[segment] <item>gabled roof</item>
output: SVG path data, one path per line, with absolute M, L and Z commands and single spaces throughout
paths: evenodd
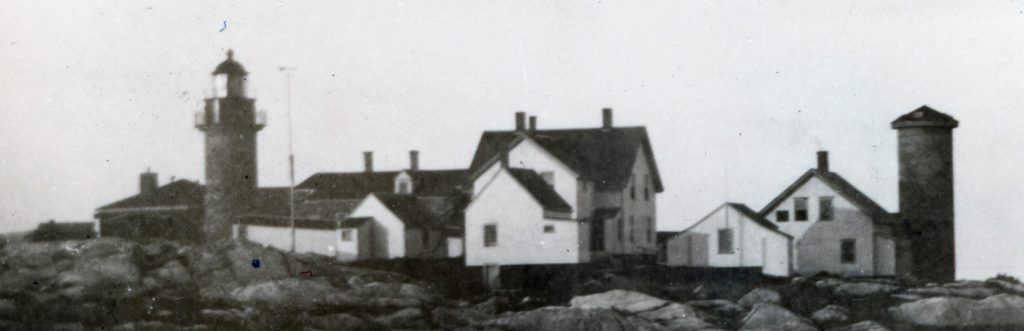
M 529 169 L 507 168 L 508 172 L 524 187 L 531 196 L 541 204 L 544 210 L 556 212 L 572 212 L 572 207 L 554 190 L 552 186 L 533 170 Z
M 890 124 L 895 129 L 911 127 L 952 127 L 954 128 L 958 126 L 958 121 L 948 115 L 933 109 L 924 104 L 917 109 L 899 117 Z
M 649 139 L 645 127 L 617 127 L 609 129 L 598 128 L 584 129 L 537 130 L 527 135 L 564 164 L 580 175 L 585 180 L 596 181 L 599 190 L 623 190 L 629 183 L 632 168 L 635 162 L 638 150 L 643 149 L 652 171 L 652 179 L 656 192 L 663 192 L 663 187 Z M 508 147 L 517 137 L 528 134 L 514 131 L 486 131 L 482 135 L 469 170 L 474 173 L 483 168 L 493 159 L 497 158 L 500 151 Z
M 440 229 L 452 225 L 453 210 L 458 207 L 449 205 L 454 200 L 443 197 L 419 197 L 414 195 L 404 194 L 374 194 L 381 202 L 405 224 L 416 228 L 431 229 Z
M 742 214 L 757 224 L 762 226 L 771 231 L 791 239 L 794 237 L 784 232 L 780 231 L 776 225 L 766 219 L 761 215 L 755 212 L 744 204 L 731 202 L 727 202 L 702 218 L 697 222 L 676 234 L 677 235 L 685 233 L 707 220 L 711 216 L 713 215 L 723 208 L 730 208 L 740 212 Z
M 394 191 L 394 180 L 399 172 L 395 171 L 385 172 L 357 172 L 335 173 L 316 173 L 295 187 L 298 189 L 304 189 L 315 190 L 308 199 L 360 199 L 371 193 L 389 193 Z
M 187 180 L 178 180 L 157 188 L 154 192 L 143 194 L 137 194 L 121 200 L 98 208 L 97 211 L 109 209 L 135 208 L 148 207 L 171 206 L 180 206 L 182 205 L 200 207 L 203 205 L 203 199 L 205 191 L 204 186 L 195 182 Z
M 308 198 L 313 200 L 360 199 L 371 193 L 389 194 L 394 192 L 395 179 L 402 171 L 369 172 L 320 173 L 315 174 L 299 184 L 296 189 L 314 190 Z M 423 196 L 438 196 L 458 194 L 467 183 L 468 170 L 457 169 L 455 170 L 428 170 L 406 171 L 413 179 L 413 194 Z
M 839 175 L 833 172 L 824 172 L 811 168 L 761 210 L 758 214 L 764 216 L 783 202 L 797 190 L 805 184 L 812 178 L 817 178 L 856 206 L 863 212 L 874 219 L 877 222 L 882 222 L 890 220 L 891 214 Z
M 267 188 L 259 188 L 253 197 L 253 204 L 248 213 L 262 215 L 289 215 L 289 187 L 269 187 Z
M 778 226 L 769 221 L 746 205 L 745 204 L 728 202 L 727 205 L 740 212 L 755 222 L 772 230 L 777 230 Z

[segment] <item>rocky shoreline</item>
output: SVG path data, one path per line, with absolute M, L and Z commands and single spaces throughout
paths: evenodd
M 44 243 L 8 242 L 0 250 L 0 330 L 373 330 L 400 329 L 591 330 L 1024 330 L 1024 286 L 1008 279 L 908 286 L 884 279 L 795 278 L 788 281 L 761 284 L 738 297 L 708 295 L 702 285 L 673 296 L 664 288 L 657 292 L 623 286 L 610 281 L 592 280 L 568 302 L 557 302 L 537 308 L 519 303 L 527 299 L 483 293 L 475 299 L 445 297 L 437 285 L 396 273 L 349 267 L 322 256 L 289 254 L 243 241 L 196 247 L 160 242 L 144 245 L 112 238 L 94 240 Z

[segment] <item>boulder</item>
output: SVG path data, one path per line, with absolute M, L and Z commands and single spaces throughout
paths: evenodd
M 316 328 L 324 330 L 351 330 L 355 331 L 368 330 L 378 330 L 382 329 L 381 327 L 372 323 L 351 315 L 343 313 L 339 313 L 335 314 L 323 315 L 312 317 L 310 320 L 310 325 Z
M 827 331 L 891 331 L 886 327 L 876 322 L 868 320 L 845 326 L 837 327 L 829 329 Z
M 429 328 L 429 324 L 425 319 L 424 313 L 418 308 L 407 308 L 398 311 L 390 315 L 378 317 L 374 320 L 387 329 L 424 329 Z
M 975 299 L 983 299 L 998 294 L 998 291 L 991 288 L 983 287 L 958 287 L 937 286 L 933 287 L 913 288 L 906 290 L 908 294 L 923 297 L 934 297 L 938 296 L 953 297 L 961 297 Z
M 780 304 L 782 300 L 781 294 L 773 290 L 761 288 L 756 288 L 745 295 L 736 302 L 741 306 L 748 309 L 759 303 L 776 304 Z
M 850 311 L 844 307 L 836 305 L 829 305 L 812 313 L 811 319 L 820 326 L 827 327 L 843 325 L 849 322 L 850 316 Z
M 468 308 L 450 308 L 440 307 L 434 309 L 431 314 L 431 319 L 434 324 L 440 328 L 448 330 L 457 328 L 473 326 L 486 320 L 494 318 L 494 314 L 490 314 L 476 309 Z
M 842 282 L 834 287 L 833 290 L 835 295 L 841 297 L 850 297 L 857 298 L 883 296 L 887 296 L 899 290 L 899 286 L 888 284 L 861 282 L 851 282 L 853 283 Z
M 1006 293 L 1024 296 L 1024 284 L 1021 284 L 999 279 L 992 278 L 985 281 L 986 284 L 990 286 L 998 289 Z
M 570 306 L 574 308 L 587 309 L 613 309 L 632 314 L 653 310 L 668 305 L 668 301 L 660 299 L 644 294 L 636 292 L 621 290 L 613 290 L 607 292 L 583 296 L 578 296 L 571 299 Z
M 61 288 L 75 288 L 80 287 L 83 291 L 76 294 L 99 296 L 110 298 L 126 298 L 138 296 L 141 291 L 141 274 L 139 268 L 133 263 L 133 254 L 116 252 L 108 255 L 87 257 L 79 259 L 69 269 L 62 272 L 56 276 L 56 285 Z M 70 299 L 82 299 L 76 295 Z
M 673 330 L 700 330 L 716 328 L 718 327 L 704 320 L 696 309 L 688 305 L 676 303 L 671 303 L 661 308 L 641 313 L 636 316 L 638 316 L 666 327 Z
M 903 304 L 889 309 L 889 313 L 893 320 L 919 327 L 950 328 L 1024 328 L 1024 297 L 1006 294 L 1000 294 L 980 300 L 955 297 L 938 297 L 925 299 Z
M 790 311 L 778 305 L 761 303 L 753 306 L 752 310 L 742 319 L 740 330 L 775 330 L 804 331 L 802 330 L 815 331 L 819 330 L 813 324 L 813 322 Z
M 510 310 L 512 307 L 510 301 L 507 297 L 501 296 L 494 296 L 474 306 L 474 309 L 478 310 L 485 313 L 492 314 L 496 314 L 504 312 Z
M 728 300 L 720 299 L 714 300 L 695 300 L 686 302 L 686 304 L 704 311 L 726 319 L 732 319 L 746 311 L 743 307 Z
M 260 304 L 273 305 L 277 307 L 292 309 L 310 308 L 319 305 L 327 305 L 338 304 L 337 290 L 322 278 L 305 279 L 295 278 L 289 278 L 280 280 L 269 281 L 239 288 L 233 291 L 232 298 L 236 301 L 247 304 Z
M 483 323 L 484 327 L 512 330 L 545 331 L 545 330 L 558 331 L 591 330 L 614 331 L 649 330 L 665 330 L 667 329 L 641 318 L 625 316 L 615 310 L 600 308 L 585 309 L 564 307 L 545 307 L 529 311 L 504 314 L 498 318 Z
M 18 312 L 18 306 L 13 299 L 0 299 L 0 319 L 15 319 L 19 317 Z

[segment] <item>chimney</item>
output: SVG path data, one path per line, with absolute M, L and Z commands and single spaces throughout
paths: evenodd
M 829 168 L 828 151 L 817 151 L 817 170 L 823 173 L 827 173 L 830 171 Z
M 602 128 L 607 130 L 612 129 L 613 125 L 612 118 L 612 108 L 604 108 L 602 109 L 603 117 L 603 124 Z
M 537 117 L 535 116 L 529 116 L 529 130 L 532 134 L 533 133 L 536 131 L 537 127 Z
M 517 132 L 521 132 L 525 131 L 525 112 L 516 112 L 515 115 L 515 131 Z
M 148 168 L 145 173 L 140 174 L 140 194 L 148 194 L 156 191 L 158 186 L 158 178 L 156 173 L 150 172 Z
M 416 150 L 412 150 L 408 153 L 410 153 L 410 170 L 413 171 L 418 171 L 418 167 L 419 163 L 418 156 L 419 152 Z
M 373 152 L 371 151 L 365 151 L 364 154 L 364 171 L 367 173 L 372 173 L 373 171 Z

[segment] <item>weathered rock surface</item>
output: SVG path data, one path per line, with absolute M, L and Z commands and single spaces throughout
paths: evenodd
M 387 329 L 424 329 L 429 327 L 424 314 L 419 308 L 406 308 L 389 315 L 379 317 L 374 320 Z
M 570 301 L 570 305 L 574 308 L 589 309 L 599 308 L 608 309 L 613 309 L 632 314 L 653 310 L 668 305 L 670 302 L 641 293 L 622 290 L 613 290 L 607 292 L 596 294 L 575 297 Z
M 975 299 L 983 299 L 998 294 L 998 291 L 985 287 L 959 287 L 933 286 L 935 287 L 912 288 L 905 291 L 909 294 L 924 297 L 934 297 L 938 296 L 953 297 L 961 297 Z
M 562 307 L 545 307 L 530 311 L 504 314 L 500 317 L 483 323 L 484 327 L 500 328 L 510 330 L 518 330 L 541 331 L 547 330 L 556 331 L 594 330 L 613 331 L 644 330 L 667 330 L 666 328 L 655 324 L 645 319 L 631 316 L 626 316 L 614 310 L 602 308 L 595 308 L 589 309 Z
M 842 325 L 848 323 L 850 318 L 850 311 L 844 307 L 836 305 L 829 305 L 813 313 L 811 318 L 814 322 L 823 327 L 828 327 Z
M 700 309 L 704 311 L 726 319 L 732 319 L 747 311 L 743 307 L 731 301 L 722 299 L 717 299 L 715 300 L 695 300 L 686 302 L 687 305 Z
M 692 307 L 684 304 L 675 303 L 671 303 L 667 305 L 657 309 L 641 313 L 636 315 L 652 322 L 657 323 L 672 330 L 706 330 L 719 328 L 717 326 L 707 322 L 702 318 L 700 313 Z
M 966 328 L 1024 328 L 1024 297 L 1007 294 L 1000 294 L 980 300 L 954 297 L 942 297 L 930 298 L 903 304 L 889 309 L 890 316 L 896 321 L 919 327 Z
M 479 324 L 484 321 L 494 318 L 495 314 L 491 314 L 472 308 L 452 308 L 440 307 L 434 309 L 431 313 L 431 321 L 438 327 L 442 329 L 453 329 L 467 327 Z
M 781 294 L 773 290 L 761 288 L 757 288 L 749 292 L 738 300 L 737 303 L 741 306 L 748 309 L 759 303 L 780 304 L 782 300 Z
M 313 317 L 310 324 L 313 327 L 324 330 L 351 330 L 355 331 L 372 330 L 384 330 L 381 326 L 364 320 L 354 316 L 344 313 L 339 313 L 337 314 L 333 314 L 317 316 Z
M 868 321 L 864 321 L 849 325 L 838 327 L 828 329 L 828 331 L 890 331 L 890 329 L 879 323 L 870 320 Z
M 985 280 L 985 284 L 996 288 L 1006 293 L 1015 294 L 1015 295 L 1024 296 L 1024 284 L 1021 284 L 999 279 L 993 279 Z
M 748 314 L 742 319 L 740 330 L 767 330 L 814 331 L 818 330 L 811 321 L 775 304 L 756 304 Z

